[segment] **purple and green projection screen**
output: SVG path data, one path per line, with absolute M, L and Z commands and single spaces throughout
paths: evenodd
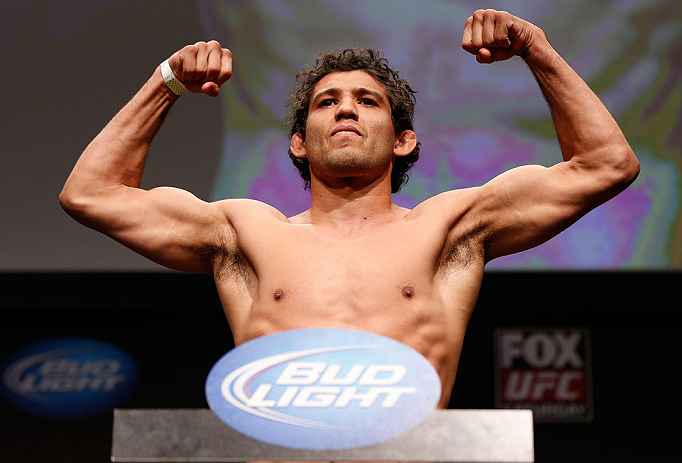
M 416 132 L 422 144 L 421 157 L 412 170 L 409 182 L 394 200 L 408 208 L 444 190 L 480 185 L 506 169 L 525 164 L 552 165 L 561 159 L 549 112 L 531 74 L 520 60 L 481 66 L 460 48 L 463 23 L 483 3 L 472 1 L 415 1 L 309 2 L 264 0 L 239 2 L 239 9 L 220 0 L 205 4 L 202 17 L 208 30 L 234 51 L 235 75 L 226 92 L 224 148 L 214 190 L 214 199 L 245 196 L 268 202 L 291 216 L 309 206 L 309 197 L 286 156 L 287 144 L 281 112 L 297 69 L 320 51 L 349 45 L 379 47 L 417 91 Z M 542 27 L 554 45 L 600 96 L 621 126 L 642 163 L 641 175 L 633 186 L 613 200 L 590 213 L 559 236 L 540 247 L 492 262 L 488 267 L 502 269 L 552 269 L 679 268 L 682 261 L 680 210 L 682 66 L 682 12 L 678 1 L 607 1 L 579 0 L 552 2 L 527 0 L 516 2 L 486 2 L 488 6 L 507 10 Z
M 207 200 L 246 197 L 268 202 L 290 216 L 309 208 L 309 194 L 289 159 L 285 110 L 296 72 L 322 51 L 348 46 L 378 47 L 418 92 L 415 130 L 422 144 L 421 157 L 412 169 L 409 182 L 394 199 L 408 208 L 439 192 L 483 184 L 501 172 L 523 164 L 551 165 L 562 160 L 548 108 L 532 75 L 520 59 L 483 66 L 460 48 L 464 20 L 479 8 L 503 9 L 543 27 L 553 45 L 589 84 L 615 116 L 641 162 L 641 174 L 634 184 L 618 197 L 586 215 L 562 234 L 537 248 L 491 262 L 487 268 L 511 270 L 682 269 L 682 217 L 680 208 L 682 164 L 682 3 L 678 0 L 465 1 L 427 0 L 308 1 L 282 0 L 128 2 L 36 1 L 6 4 L 0 41 L 6 59 L 42 63 L 44 76 L 14 68 L 3 77 L 3 104 L 4 186 L 19 181 L 4 197 L 0 212 L 9 219 L 0 259 L 1 268 L 45 268 L 150 269 L 143 260 L 70 220 L 59 208 L 55 198 L 78 154 L 166 56 L 185 44 L 215 38 L 234 53 L 234 74 L 217 100 L 197 95 L 184 96 L 171 112 L 154 144 L 143 186 L 172 185 L 187 189 Z M 35 49 L 18 51 L 15 44 L 43 43 L 50 54 L 37 58 Z M 200 140 L 209 140 L 190 162 L 184 152 Z M 58 64 L 84 69 L 72 77 L 52 67 Z M 37 213 L 31 202 L 33 196 L 46 203 L 46 212 Z M 14 85 L 18 77 L 35 83 L 29 89 Z M 31 130 L 19 140 L 19 124 Z M 50 191 L 38 194 L 39 184 L 49 185 Z M 26 169 L 26 180 L 12 170 Z M 60 86 L 47 92 L 49 84 Z

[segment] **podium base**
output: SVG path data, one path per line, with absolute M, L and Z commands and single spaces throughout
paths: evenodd
M 114 413 L 113 439 L 111 461 L 116 462 L 240 462 L 252 460 L 329 460 L 371 461 L 382 460 L 456 462 L 515 462 L 532 463 L 534 459 L 532 411 L 527 410 L 436 410 L 424 422 L 401 436 L 374 445 L 344 450 L 301 450 L 277 446 L 258 441 L 243 435 L 227 426 L 210 409 L 116 409 Z

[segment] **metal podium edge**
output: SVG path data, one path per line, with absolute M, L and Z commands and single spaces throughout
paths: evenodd
M 114 414 L 111 461 L 116 463 L 155 462 L 233 462 L 253 460 L 328 460 L 371 461 L 381 460 L 495 463 L 532 463 L 534 459 L 533 419 L 531 410 L 435 410 L 424 422 L 401 436 L 370 446 L 339 450 L 303 450 L 271 445 L 240 434 L 225 424 L 209 409 L 115 409 Z

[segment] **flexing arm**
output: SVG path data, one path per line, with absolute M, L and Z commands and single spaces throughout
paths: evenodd
M 141 89 L 92 141 L 79 158 L 59 197 L 61 206 L 78 221 L 110 236 L 143 255 L 161 264 L 175 269 L 211 273 L 211 250 L 222 244 L 223 237 L 231 235 L 224 232 L 225 218 L 218 205 L 205 203 L 187 192 L 172 188 L 157 188 L 147 191 L 139 188 L 149 147 L 171 105 L 178 97 L 165 85 L 159 67 Z M 219 87 L 231 76 L 231 53 L 215 41 L 187 46 L 170 57 L 169 63 L 175 75 L 190 91 L 215 96 L 219 94 Z
M 480 188 L 476 211 L 481 221 L 488 231 L 485 246 L 486 260 L 527 249 L 544 242 L 564 229 L 590 210 L 615 196 L 634 181 L 639 171 L 639 163 L 616 122 L 598 98 L 572 68 L 567 64 L 550 44 L 541 29 L 508 13 L 491 10 L 478 10 L 466 23 L 462 46 L 465 50 L 475 55 L 480 63 L 490 63 L 520 56 L 524 59 L 536 78 L 549 105 L 564 161 L 549 168 L 538 166 L 527 166 L 513 169 L 499 176 Z

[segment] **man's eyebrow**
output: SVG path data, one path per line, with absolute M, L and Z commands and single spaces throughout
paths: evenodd
M 387 102 L 387 99 L 381 92 L 367 88 L 363 87 L 352 88 L 352 93 L 357 96 L 360 95 L 369 95 L 383 102 Z M 342 93 L 342 89 L 337 87 L 332 87 L 330 88 L 323 89 L 316 93 L 311 100 L 313 104 L 322 97 L 326 95 L 335 96 Z

